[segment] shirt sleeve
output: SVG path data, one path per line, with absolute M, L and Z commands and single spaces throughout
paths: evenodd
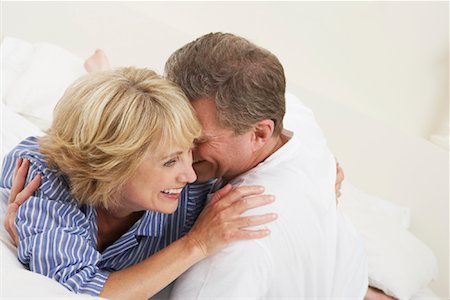
M 99 269 L 97 265 L 102 255 L 96 250 L 96 244 L 90 222 L 86 216 L 77 206 L 71 197 L 65 182 L 58 174 L 47 168 L 44 157 L 40 154 L 37 139 L 31 136 L 23 141 L 4 157 L 0 181 L 0 187 L 11 189 L 14 170 L 18 158 L 25 158 L 29 160 L 30 164 L 26 181 L 26 185 L 39 173 L 42 177 L 41 185 L 37 191 L 19 207 L 15 220 L 17 232 L 19 236 L 18 253 L 18 259 L 32 271 L 42 274 L 55 280 L 73 292 L 94 295 L 98 295 L 107 279 L 109 272 Z
M 192 267 L 177 279 L 171 292 L 170 299 L 262 299 L 270 286 L 272 269 L 273 264 L 269 254 L 262 245 L 255 241 L 238 241 L 228 246 L 216 254 L 201 261 Z
M 94 295 L 98 296 L 110 273 L 96 267 L 102 255 L 97 250 L 88 219 L 77 207 L 72 204 L 47 199 L 39 197 L 31 197 L 20 206 L 16 218 L 16 224 L 19 237 L 18 252 L 18 257 L 21 262 L 29 267 L 31 271 L 42 274 L 55 280 L 73 292 Z

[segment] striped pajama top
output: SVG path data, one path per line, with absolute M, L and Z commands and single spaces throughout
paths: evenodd
M 80 205 L 70 194 L 67 179 L 48 167 L 43 156 L 40 152 L 36 137 L 30 137 L 20 143 L 4 158 L 0 183 L 3 188 L 11 188 L 14 169 L 18 158 L 24 158 L 31 161 L 26 183 L 40 173 L 42 177 L 40 188 L 23 204 L 19 207 L 15 222 L 19 236 L 18 259 L 32 271 L 54 279 L 73 292 L 94 295 L 99 294 L 109 274 L 135 264 L 154 254 L 182 236 L 190 229 L 204 206 L 206 197 L 213 185 L 213 181 L 200 184 L 190 184 L 183 189 L 177 210 L 171 214 L 148 211 L 121 237 L 101 253 L 97 251 L 97 216 L 95 208 L 89 205 Z

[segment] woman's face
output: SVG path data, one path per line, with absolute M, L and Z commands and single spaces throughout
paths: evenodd
M 131 212 L 145 210 L 149 210 L 167 213 L 173 213 L 177 208 L 181 191 L 186 184 L 195 181 L 197 177 L 192 167 L 192 153 L 191 149 L 174 148 L 170 151 L 159 155 L 151 154 L 147 154 L 142 163 L 138 168 L 136 173 L 126 185 L 125 185 L 122 198 L 122 208 L 126 210 L 130 208 Z

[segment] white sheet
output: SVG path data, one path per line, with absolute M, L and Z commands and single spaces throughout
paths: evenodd
M 3 102 L 0 102 L 1 120 L 2 135 L 1 136 L 1 157 L 2 157 L 21 141 L 25 138 L 32 135 L 41 136 L 43 133 L 39 128 L 24 117 L 14 112 L 7 106 Z

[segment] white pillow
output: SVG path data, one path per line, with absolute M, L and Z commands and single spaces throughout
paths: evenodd
M 27 137 L 32 136 L 39 136 L 44 133 L 35 125 L 17 113 L 14 112 L 0 101 L 1 111 L 1 126 L 2 130 L 1 149 L 1 159 L 14 147 L 21 141 Z
M 341 189 L 342 195 L 339 202 L 339 205 L 347 215 L 351 215 L 355 212 L 369 212 L 374 215 L 376 215 L 379 221 L 383 221 L 384 218 L 389 222 L 393 222 L 401 226 L 406 229 L 408 229 L 410 225 L 410 209 L 405 207 L 400 206 L 392 202 L 364 192 L 357 188 L 347 180 L 345 180 Z
M 30 120 L 42 130 L 46 130 L 51 124 L 53 109 L 63 94 L 66 88 L 77 78 L 86 73 L 83 67 L 83 60 L 70 52 L 64 49 L 54 45 L 46 43 L 39 43 L 31 44 L 24 41 L 12 38 L 5 38 L 2 43 L 1 48 L 3 52 L 3 57 L 2 71 L 7 79 L 7 91 L 3 100 L 6 106 Z
M 342 196 L 339 203 L 339 207 L 350 219 L 354 225 L 364 238 L 368 258 L 369 284 L 382 290 L 387 294 L 400 299 L 409 299 L 429 284 L 436 277 L 438 272 L 437 261 L 431 249 L 405 228 L 409 225 L 409 214 L 408 210 L 380 198 L 364 193 L 353 186 L 348 181 L 344 181 L 342 189 Z
M 30 63 L 31 57 L 33 52 L 33 48 L 31 44 L 27 42 L 12 38 L 8 37 L 4 37 L 0 46 L 2 59 L 0 61 L 2 76 L 2 87 L 1 94 L 4 100 L 5 99 L 11 86 L 16 79 L 22 74 Z

